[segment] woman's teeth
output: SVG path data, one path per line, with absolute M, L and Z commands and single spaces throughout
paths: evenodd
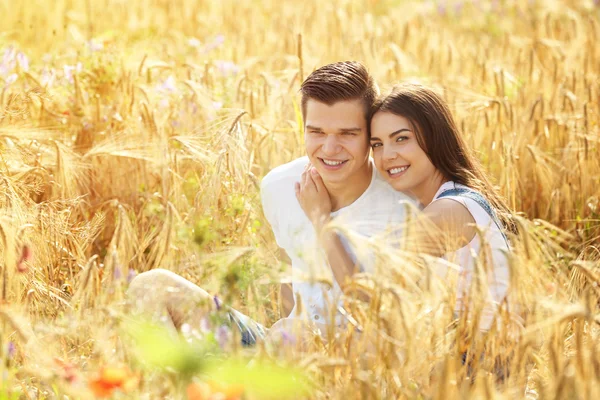
M 341 164 L 345 161 L 341 161 L 327 160 L 323 159 L 323 162 L 327 165 L 332 166 L 336 166 Z
M 388 170 L 390 174 L 397 174 L 403 172 L 407 169 L 408 169 L 408 166 L 403 166 L 405 167 L 399 167 Z

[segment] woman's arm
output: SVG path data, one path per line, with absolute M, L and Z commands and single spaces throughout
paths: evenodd
M 440 257 L 449 252 L 455 251 L 466 245 L 472 240 L 476 233 L 475 220 L 467 208 L 459 202 L 451 199 L 441 199 L 432 202 L 424 209 L 421 215 L 411 220 L 405 231 L 405 239 L 409 248 L 414 249 L 418 252 Z

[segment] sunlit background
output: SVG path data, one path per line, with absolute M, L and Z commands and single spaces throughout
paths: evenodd
M 597 358 L 600 261 L 599 236 L 600 2 L 554 0 L 492 1 L 422 1 L 376 0 L 361 1 L 37 0 L 18 1 L 0 0 L 0 242 L 3 256 L 0 319 L 1 398 L 160 398 L 252 398 L 288 398 L 302 392 L 290 366 L 300 366 L 309 381 L 306 398 L 465 398 L 469 396 L 519 398 L 596 398 L 600 392 L 600 364 Z M 120 323 L 128 316 L 122 300 L 127 284 L 137 273 L 158 267 L 170 269 L 199 284 L 268 326 L 279 318 L 277 282 L 285 266 L 277 260 L 276 247 L 258 199 L 260 179 L 272 168 L 304 154 L 298 91 L 300 83 L 316 67 L 339 60 L 359 60 L 369 68 L 382 90 L 399 81 L 415 80 L 434 86 L 445 95 L 462 131 L 507 201 L 522 217 L 516 246 L 514 287 L 530 312 L 520 339 L 509 341 L 500 326 L 488 336 L 488 359 L 513 351 L 512 375 L 498 384 L 483 361 L 474 379 L 456 362 L 457 346 L 444 325 L 427 322 L 431 304 L 444 304 L 442 299 L 407 293 L 401 319 L 392 300 L 386 312 L 365 307 L 356 312 L 368 321 L 383 318 L 387 323 L 365 323 L 374 337 L 385 337 L 368 361 L 355 354 L 346 336 L 315 341 L 314 349 L 302 354 L 280 348 L 260 350 L 266 361 L 254 375 L 223 361 L 235 379 L 248 374 L 243 387 L 206 385 L 200 372 L 216 369 L 202 357 L 176 361 L 154 355 L 155 366 L 139 361 L 134 347 L 144 339 L 128 340 Z M 240 351 L 213 332 L 210 353 L 220 349 L 244 359 Z M 175 353 L 202 352 L 162 337 L 158 341 Z M 268 381 L 290 382 L 287 391 L 268 387 Z M 370 289 L 384 293 L 380 281 L 374 278 Z M 152 353 L 153 346 L 142 346 L 142 352 Z

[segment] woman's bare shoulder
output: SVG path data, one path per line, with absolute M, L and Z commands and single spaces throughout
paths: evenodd
M 422 211 L 440 230 L 455 238 L 460 238 L 461 246 L 470 241 L 475 236 L 476 232 L 475 221 L 472 215 L 466 206 L 459 201 L 449 198 L 443 198 L 432 202 Z

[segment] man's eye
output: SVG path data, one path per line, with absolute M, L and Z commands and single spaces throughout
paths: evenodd
M 356 135 L 356 133 L 354 132 L 344 132 L 343 135 L 357 136 Z

